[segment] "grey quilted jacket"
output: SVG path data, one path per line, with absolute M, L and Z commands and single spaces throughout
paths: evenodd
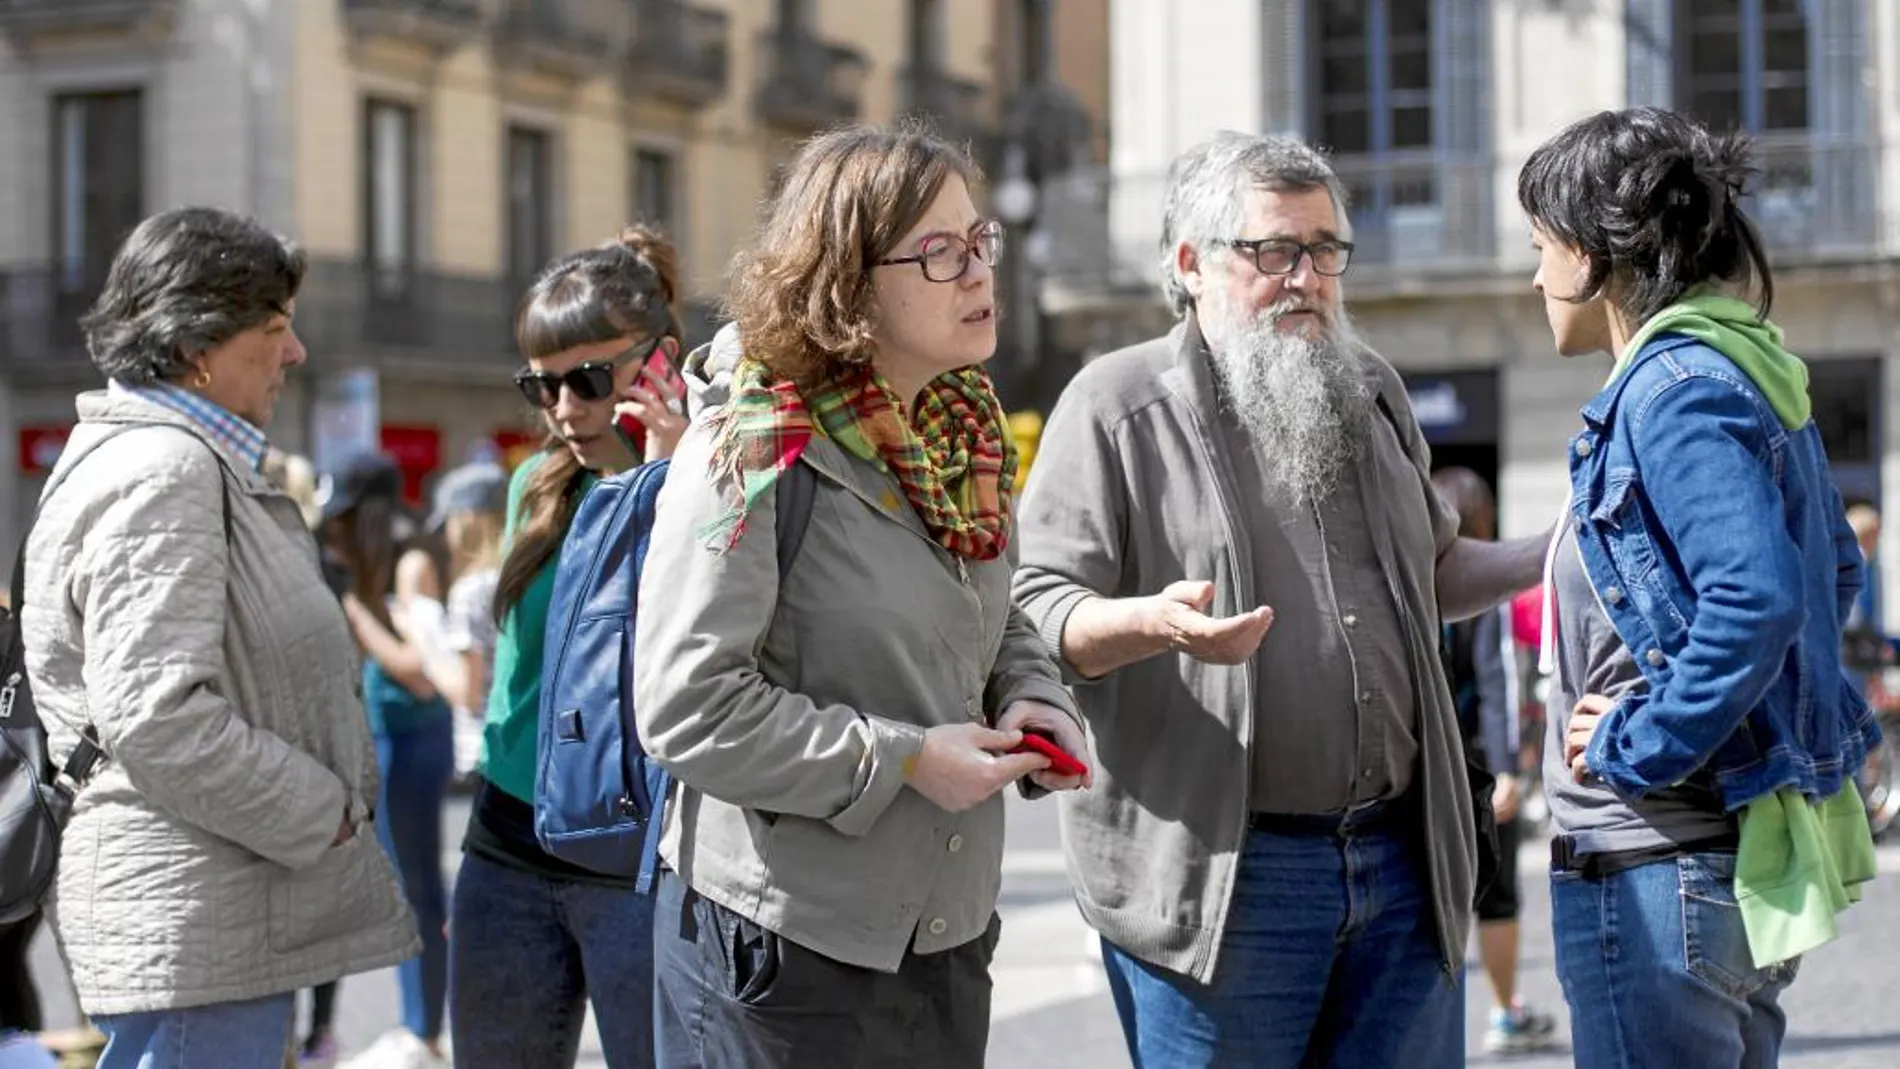
M 340 609 L 324 584 L 294 503 L 172 411 L 128 395 L 92 393 L 78 399 L 80 420 L 60 463 L 71 464 L 115 424 L 140 424 L 100 444 L 46 502 L 29 541 L 23 621 L 28 669 L 56 759 L 63 760 L 84 725 L 96 727 L 108 760 L 78 798 L 64 841 L 51 915 L 87 1013 L 141 1012 L 260 998 L 395 963 L 418 952 L 414 925 L 369 819 L 376 788 L 374 756 L 359 696 L 357 653 Z M 341 846 L 330 846 L 346 813 L 358 832 Z M 222 479 L 228 487 L 232 539 L 226 542 Z

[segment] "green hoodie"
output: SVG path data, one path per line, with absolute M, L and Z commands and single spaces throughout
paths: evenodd
M 1736 298 L 1698 287 L 1648 320 L 1626 344 L 1611 375 L 1611 382 L 1622 373 L 1644 344 L 1660 333 L 1679 333 L 1715 348 L 1739 367 L 1765 396 L 1786 428 L 1793 430 L 1805 425 L 1812 416 L 1806 364 L 1783 347 L 1781 328 L 1760 317 L 1755 307 Z

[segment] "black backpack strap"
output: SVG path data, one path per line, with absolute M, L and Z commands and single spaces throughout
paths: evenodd
M 42 492 L 19 544 L 11 578 L 9 610 L 14 618 L 14 628 L 5 663 L 6 670 L 24 672 L 24 628 L 20 620 L 24 603 L 24 571 L 28 545 L 43 506 L 85 459 L 111 439 L 129 431 L 153 424 L 122 424 L 112 427 L 55 475 Z M 63 788 L 70 791 L 86 785 L 104 756 L 95 729 L 89 724 L 81 733 L 81 738 L 59 773 Z M 206 443 L 220 467 L 219 479 L 222 498 L 223 526 L 227 546 L 233 539 L 233 519 L 229 483 L 224 470 L 230 466 L 218 450 Z
M 792 465 L 780 474 L 775 487 L 777 515 L 777 559 L 781 581 L 797 558 L 810 520 L 817 484 L 816 472 L 806 464 L 794 461 Z

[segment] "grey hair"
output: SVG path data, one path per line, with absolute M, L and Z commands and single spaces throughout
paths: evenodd
M 1277 192 L 1325 188 L 1331 197 L 1344 241 L 1352 238 L 1345 189 L 1323 155 L 1296 138 L 1222 131 L 1179 156 L 1171 167 L 1163 207 L 1161 279 L 1165 297 L 1176 316 L 1184 315 L 1194 302 L 1177 273 L 1175 250 L 1184 241 L 1207 257 L 1220 241 L 1238 238 L 1245 223 L 1245 189 L 1256 188 Z
M 180 208 L 158 213 L 139 223 L 117 251 L 98 299 L 80 321 L 92 362 L 107 377 L 137 386 L 184 378 L 198 355 L 287 311 L 301 284 L 306 266 L 304 254 L 293 244 L 245 216 L 217 208 Z

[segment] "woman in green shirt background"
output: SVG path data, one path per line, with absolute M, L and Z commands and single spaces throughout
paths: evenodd
M 543 270 L 525 295 L 516 322 L 517 343 L 528 365 L 515 379 L 527 400 L 541 411 L 550 437 L 542 450 L 515 471 L 509 485 L 505 547 L 495 606 L 499 625 L 484 732 L 482 782 L 477 790 L 451 913 L 451 1026 L 458 1069 L 573 1066 L 590 998 L 607 1061 L 615 1068 L 652 1066 L 652 899 L 636 893 L 631 882 L 605 877 L 560 861 L 542 850 L 533 832 L 533 805 L 545 627 L 562 543 L 580 500 L 599 476 L 670 455 L 686 426 L 683 384 L 678 375 L 677 252 L 658 233 L 634 226 L 606 244 L 562 257 Z M 617 412 L 635 417 L 644 433 L 626 437 L 613 427 Z

